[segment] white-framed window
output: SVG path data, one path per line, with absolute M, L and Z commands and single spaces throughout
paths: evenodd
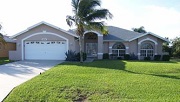
M 123 43 L 119 42 L 117 43 L 115 43 L 112 48 L 112 54 L 114 54 L 116 56 L 121 57 L 125 55 L 125 47 Z
M 144 43 L 141 45 L 140 54 L 141 56 L 146 57 L 150 57 L 154 56 L 154 49 L 152 44 L 150 43 Z

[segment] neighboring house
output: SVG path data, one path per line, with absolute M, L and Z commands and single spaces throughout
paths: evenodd
M 16 42 L 13 40 L 8 37 L 10 36 L 4 36 L 4 40 L 7 42 L 4 44 L 0 42 L 0 57 L 9 57 L 9 51 L 16 50 Z
M 11 60 L 65 60 L 65 52 L 69 50 L 79 52 L 78 36 L 75 34 L 73 30 L 67 31 L 45 22 L 41 22 L 37 24 L 32 26 L 21 32 L 11 37 L 16 40 L 16 51 L 11 51 L 9 52 L 9 56 Z M 138 56 L 139 59 L 142 59 L 147 56 L 153 57 L 155 55 L 161 55 L 162 53 L 162 43 L 167 41 L 167 40 L 157 35 L 150 33 L 142 34 L 127 30 L 123 29 L 117 27 L 109 26 L 109 34 L 107 35 L 103 35 L 95 31 L 86 31 L 84 35 L 84 41 L 83 46 L 84 52 L 86 52 L 88 57 L 94 57 L 100 59 L 102 59 L 103 55 L 103 53 L 106 53 L 115 55 L 119 57 L 123 57 L 125 55 L 123 54 L 128 54 L 133 53 Z

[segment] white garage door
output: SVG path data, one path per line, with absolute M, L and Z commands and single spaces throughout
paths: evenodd
M 65 54 L 67 47 L 66 41 L 25 41 L 25 59 L 28 60 L 65 60 Z

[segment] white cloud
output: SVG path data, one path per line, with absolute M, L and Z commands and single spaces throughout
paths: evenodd
M 146 10 L 146 11 L 143 16 L 142 15 L 144 21 L 143 21 L 147 28 L 153 32 L 158 33 L 156 34 L 160 34 L 162 35 L 160 36 L 173 38 L 179 35 L 177 34 L 180 34 L 180 12 L 179 12 L 172 8 L 168 8 L 155 6 L 149 6 L 145 8 Z
M 67 0 L 62 2 L 61 0 L 1 0 L 0 13 L 0 22 L 3 26 L 4 28 L 3 30 L 10 35 L 12 35 L 21 31 L 32 25 L 37 23 L 41 21 L 45 21 L 53 24 L 61 28 L 66 30 L 70 28 L 67 25 L 65 20 L 67 15 L 71 14 L 71 0 Z M 168 37 L 173 38 L 179 35 L 180 37 L 180 12 L 173 8 L 162 7 L 158 6 L 150 5 L 140 5 L 134 4 L 130 6 L 128 5 L 124 5 L 121 0 L 111 0 L 113 1 L 102 0 L 103 6 L 105 8 L 109 9 L 115 17 L 111 20 L 108 20 L 108 25 L 118 26 L 119 27 L 131 30 L 131 28 L 136 27 L 144 26 L 146 30 L 157 34 L 163 37 Z M 134 7 L 130 7 L 134 5 L 137 5 Z M 130 0 L 129 3 L 131 3 Z
M 131 28 L 136 27 L 144 26 L 146 30 L 157 34 L 163 37 L 166 37 L 173 38 L 177 36 L 180 36 L 180 12 L 172 8 L 161 7 L 157 6 L 142 6 L 137 9 L 132 9 L 125 7 L 120 6 L 117 4 L 116 3 L 113 7 L 109 7 L 109 9 L 114 15 L 114 17 L 112 21 L 108 21 L 110 25 L 114 25 L 119 27 L 131 30 Z
M 65 18 L 66 20 L 66 15 L 71 14 L 71 2 L 69 1 L 63 2 L 59 0 L 27 0 L 14 0 L 16 1 L 8 0 L 2 0 L 1 2 L 0 11 L 1 15 L 0 17 L 0 21 L 3 26 L 3 31 L 5 31 L 8 35 L 12 35 L 26 29 L 28 27 L 37 23 L 41 21 L 45 21 L 53 24 L 58 26 L 63 29 L 67 29 L 69 28 L 66 23 Z

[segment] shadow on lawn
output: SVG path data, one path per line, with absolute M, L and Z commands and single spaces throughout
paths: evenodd
M 63 63 L 64 65 L 68 64 L 66 65 L 74 65 L 88 67 L 94 68 L 92 67 L 96 68 L 111 69 L 116 70 L 120 70 L 124 71 L 128 73 L 137 74 L 141 74 L 154 76 L 159 77 L 167 78 L 176 79 L 180 79 L 180 78 L 176 77 L 178 76 L 174 76 L 159 74 L 151 74 L 145 73 L 139 72 L 141 73 L 132 71 L 129 70 L 126 70 L 126 62 L 122 60 L 99 60 L 95 61 L 91 63 L 78 63 L 80 62 L 73 63 L 71 62 L 67 64 L 68 63 Z M 154 60 L 153 62 L 147 61 L 127 61 L 130 62 L 138 62 L 151 63 L 177 63 L 175 62 L 164 62 L 162 61 L 163 62 L 159 61 L 160 62 L 156 61 L 156 62 Z

